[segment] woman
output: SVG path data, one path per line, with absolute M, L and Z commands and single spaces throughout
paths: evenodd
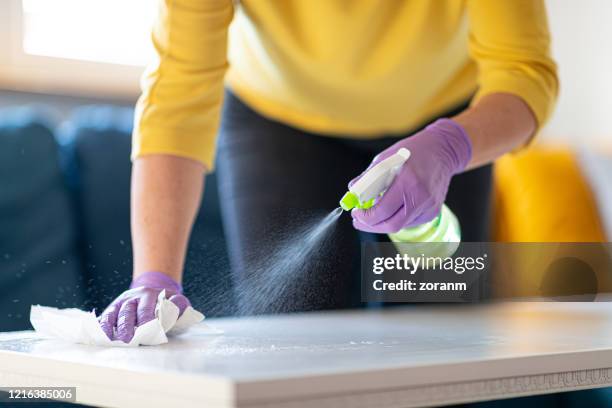
M 543 0 L 407 0 L 403 1 L 337 0 L 244 0 L 234 5 L 231 0 L 164 0 L 152 35 L 159 59 L 144 76 L 142 96 L 138 102 L 133 144 L 132 219 L 134 278 L 131 288 L 109 306 L 99 320 L 108 335 L 129 342 L 136 327 L 152 319 L 157 295 L 163 288 L 182 311 L 190 303 L 182 293 L 180 282 L 187 242 L 203 189 L 204 174 L 213 170 L 216 149 L 223 215 L 234 275 L 239 283 L 258 271 L 256 260 L 267 256 L 276 245 L 262 245 L 265 237 L 275 237 L 302 214 L 331 210 L 346 189 L 346 182 L 360 173 L 375 155 L 386 156 L 401 147 L 408 147 L 413 154 L 383 199 L 370 211 L 353 210 L 352 223 L 344 216 L 335 231 L 324 267 L 308 269 L 307 287 L 295 295 L 289 311 L 358 306 L 355 288 L 359 283 L 351 265 L 359 262 L 358 231 L 386 233 L 433 219 L 444 201 L 458 215 L 466 241 L 486 240 L 488 199 L 491 180 L 491 162 L 501 155 L 524 147 L 549 117 L 558 89 L 555 63 L 549 57 L 549 37 Z M 233 17 L 230 40 L 228 48 L 228 29 Z M 224 100 L 224 77 L 228 88 Z

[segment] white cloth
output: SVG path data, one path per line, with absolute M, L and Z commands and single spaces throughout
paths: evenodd
M 179 308 L 165 297 L 165 290 L 159 294 L 155 312 L 156 318 L 136 328 L 134 336 L 128 344 L 118 340 L 111 341 L 103 331 L 94 312 L 88 312 L 77 309 L 60 309 L 35 305 L 31 306 L 30 319 L 31 323 L 37 333 L 44 337 L 60 339 L 70 342 L 89 345 L 131 347 L 142 345 L 160 345 L 168 342 L 167 335 L 180 333 L 185 331 L 195 324 L 199 323 L 204 319 L 204 315 L 189 306 L 179 318 Z M 216 333 L 213 328 L 210 333 Z

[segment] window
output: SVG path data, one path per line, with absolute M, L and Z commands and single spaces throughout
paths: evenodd
M 144 65 L 154 56 L 149 34 L 156 10 L 157 0 L 1 0 L 0 5 L 0 43 L 9 45 L 0 51 L 0 86 L 16 89 L 44 92 L 56 92 L 119 97 L 124 96 L 132 98 L 138 93 L 138 81 Z
M 102 1 L 90 0 L 22 0 L 23 26 L 22 46 L 26 54 L 129 65 L 144 66 L 149 59 L 153 50 L 149 41 L 149 33 L 152 22 L 155 2 L 150 0 L 106 0 Z

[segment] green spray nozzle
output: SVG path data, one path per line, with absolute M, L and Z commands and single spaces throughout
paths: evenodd
M 339 203 L 341 208 L 346 211 L 350 211 L 351 210 L 359 205 L 359 201 L 357 196 L 353 193 L 349 191 L 344 194 Z
M 410 156 L 410 151 L 405 148 L 401 148 L 396 152 L 388 157 L 367 169 L 367 171 L 360 176 L 358 180 L 350 186 L 350 190 L 344 195 L 340 201 L 340 205 L 343 210 L 348 211 L 354 208 L 363 209 L 371 208 L 374 204 L 375 199 L 381 196 L 391 184 L 403 165 Z
M 350 211 L 354 208 L 363 209 L 367 209 L 372 207 L 374 203 L 374 198 L 364 203 L 361 203 L 358 198 L 357 195 L 350 191 L 347 191 L 341 199 L 339 203 L 341 208 L 346 211 Z

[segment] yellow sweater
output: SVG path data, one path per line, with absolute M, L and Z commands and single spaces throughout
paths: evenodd
M 401 133 L 465 100 L 476 92 L 476 99 L 491 92 L 508 92 L 520 97 L 530 106 L 541 126 L 550 114 L 557 92 L 556 67 L 549 54 L 549 37 L 544 0 L 242 0 L 235 5 L 232 0 L 161 0 L 159 14 L 152 35 L 159 59 L 147 69 L 142 81 L 143 93 L 137 105 L 132 157 L 150 154 L 171 154 L 199 160 L 212 170 L 225 76 L 229 87 L 255 110 L 268 117 L 308 131 L 338 136 L 370 138 Z

